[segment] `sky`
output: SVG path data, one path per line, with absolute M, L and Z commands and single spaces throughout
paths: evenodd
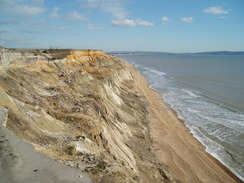
M 100 49 L 106 51 L 152 51 L 173 52 L 177 53 L 184 52 L 225 51 L 244 51 L 244 0 L 141 0 L 0 0 L 0 46 L 8 48 L 61 48 L 84 49 Z

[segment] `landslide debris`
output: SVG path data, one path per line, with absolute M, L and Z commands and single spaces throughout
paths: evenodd
M 131 65 L 112 55 L 106 54 L 99 50 L 27 50 L 7 49 L 0 47 L 0 105 L 8 109 L 8 119 L 4 125 L 16 135 L 34 145 L 35 149 L 55 159 L 61 160 L 65 165 L 73 167 L 89 173 L 94 182 L 177 182 L 168 172 L 165 166 L 158 162 L 151 150 L 152 141 L 149 135 L 149 125 L 147 105 L 142 96 L 138 96 L 133 89 L 134 85 L 133 74 L 139 74 Z

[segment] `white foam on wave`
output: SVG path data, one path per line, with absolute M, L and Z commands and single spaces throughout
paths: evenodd
M 243 180 L 244 176 L 243 171 L 243 165 L 238 165 L 233 161 L 232 157 L 228 154 L 223 146 L 217 142 L 212 139 L 217 138 L 225 143 L 229 143 L 231 145 L 235 144 L 240 148 L 241 145 L 237 143 L 242 141 L 238 138 L 240 138 L 243 131 L 242 129 L 243 121 L 241 123 L 242 115 L 236 115 L 236 113 L 229 111 L 216 104 L 204 100 L 204 98 L 199 99 L 196 95 L 188 90 L 174 88 L 169 90 L 170 94 L 164 94 L 166 101 L 177 113 L 179 118 L 184 120 L 186 125 L 190 130 L 194 137 L 206 147 L 205 151 L 207 152 L 224 164 L 227 167 L 236 175 Z M 208 136 L 204 135 L 199 129 L 199 127 L 203 128 L 204 132 L 208 134 Z M 234 117 L 237 120 L 233 120 Z M 193 126 L 193 124 L 198 126 Z
M 187 89 L 180 89 L 184 92 L 185 92 L 191 96 L 197 98 L 201 97 L 192 91 Z
M 209 116 L 202 114 L 198 114 L 198 116 L 206 120 L 215 124 L 218 124 L 230 129 L 232 129 L 241 133 L 243 133 L 244 130 L 243 121 L 232 120 L 231 118 L 231 120 L 226 118 L 226 116 L 217 117 Z
M 167 74 L 165 73 L 164 72 L 155 70 L 155 69 L 144 67 L 144 69 L 151 72 L 160 76 L 163 76 Z
M 205 146 L 205 151 L 221 162 L 224 165 L 231 171 L 240 179 L 243 181 L 244 181 L 243 171 L 242 168 L 233 168 L 226 163 L 227 162 L 223 160 L 223 156 L 225 156 L 225 160 L 227 158 L 232 159 L 232 157 L 228 154 L 225 152 L 225 148 L 220 144 L 207 137 L 208 136 L 204 135 L 198 127 L 192 126 L 186 123 L 187 129 L 188 127 L 190 131 L 195 138 Z
M 194 109 L 188 108 L 186 109 L 191 113 L 195 113 L 196 115 L 199 111 Z
M 242 131 L 240 127 L 244 124 L 239 120 L 243 118 L 242 114 L 237 114 L 227 109 L 223 108 L 219 105 L 206 98 L 198 92 L 194 90 L 189 89 L 180 87 L 175 81 L 168 77 L 166 73 L 143 67 L 143 73 L 148 79 L 151 84 L 150 87 L 160 92 L 165 102 L 167 102 L 170 106 L 173 109 L 177 112 L 178 118 L 184 120 L 186 125 L 189 129 L 195 138 L 205 146 L 205 151 L 207 152 L 224 164 L 228 168 L 241 179 L 243 179 L 242 167 L 236 164 L 235 165 L 230 156 L 222 145 L 215 141 L 213 139 L 217 138 L 226 143 L 236 143 L 236 137 L 232 136 L 234 133 L 234 131 L 228 132 L 230 130 L 235 130 L 241 133 Z M 208 136 L 204 135 L 199 129 L 200 127 Z M 215 137 L 212 139 L 211 136 Z M 210 127 L 213 125 L 213 128 Z
M 226 149 L 225 143 L 229 143 L 230 147 L 235 146 L 241 149 L 241 138 L 243 134 L 244 118 L 244 114 L 235 112 L 223 107 L 207 96 L 205 96 L 199 92 L 180 85 L 166 73 L 150 68 L 144 67 L 140 65 L 133 64 L 148 80 L 151 88 L 161 93 L 161 95 L 166 103 L 177 112 L 178 118 L 184 120 L 186 125 L 195 138 L 205 146 L 205 151 L 209 153 L 227 167 L 242 180 L 244 180 L 244 166 L 241 159 L 239 162 L 234 162 L 232 158 L 229 154 L 229 150 L 234 151 L 233 149 Z M 239 156 L 239 152 L 232 155 Z M 216 142 L 216 138 L 221 139 Z M 220 144 L 222 140 L 225 144 Z M 206 134 L 205 136 L 202 132 Z
M 153 87 L 157 86 L 158 82 L 156 80 L 156 82 L 148 86 L 151 88 L 152 90 L 153 88 Z

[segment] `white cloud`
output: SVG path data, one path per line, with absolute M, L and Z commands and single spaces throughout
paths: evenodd
M 204 13 L 213 14 L 228 14 L 229 12 L 229 10 L 225 10 L 220 7 L 221 6 L 217 6 L 215 7 L 211 7 L 204 9 L 203 13 L 204 11 Z
M 194 20 L 194 18 L 192 17 L 185 17 L 181 18 L 182 21 L 188 23 L 192 23 Z
M 90 24 L 86 26 L 88 27 L 87 28 L 90 30 L 98 30 L 96 31 L 104 30 L 104 28 L 95 26 L 96 25 Z
M 49 15 L 49 18 L 52 19 L 56 19 L 60 18 L 59 12 L 58 14 L 59 8 L 58 7 L 54 7 L 52 11 Z
M 84 22 L 89 21 L 88 18 L 87 19 L 84 15 L 80 14 L 76 11 L 73 11 L 67 14 L 65 19 L 67 20 L 65 21 L 72 22 Z
M 125 19 L 121 20 L 113 20 L 111 21 L 112 25 L 116 26 L 125 27 L 135 27 L 139 25 L 142 26 L 153 26 L 154 24 L 150 22 L 141 20 L 141 19 L 132 20 L 128 19 Z
M 160 19 L 165 23 L 169 21 L 169 18 L 165 16 Z
M 98 9 L 102 11 L 103 13 L 107 13 L 111 14 L 118 19 L 125 19 L 128 14 L 128 10 L 127 12 L 124 7 L 124 2 L 126 1 L 120 0 L 78 0 L 82 3 L 81 6 L 84 7 L 90 8 L 93 9 Z
M 79 0 L 77 1 L 81 2 L 81 7 L 89 8 L 92 9 L 100 11 L 103 13 L 111 14 L 116 19 L 111 21 L 111 24 L 115 26 L 122 27 L 127 27 L 146 26 L 153 26 L 154 24 L 150 22 L 139 19 L 135 19 L 133 20 L 126 17 L 130 14 L 129 13 L 125 7 L 127 1 L 121 0 Z M 100 30 L 100 28 L 98 27 L 93 26 L 89 26 L 88 29 L 93 30 Z
M 43 6 L 43 0 L 5 0 L 1 0 L 0 3 L 0 12 L 5 14 L 9 16 L 35 16 L 44 12 L 45 10 L 45 8 Z

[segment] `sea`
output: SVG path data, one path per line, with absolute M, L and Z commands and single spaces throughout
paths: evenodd
M 166 103 L 177 113 L 179 118 L 184 120 L 185 124 L 196 139 L 202 143 L 205 147 L 205 151 L 217 159 L 244 182 L 244 55 L 205 55 L 187 54 L 165 55 L 136 55 L 122 54 L 117 56 L 127 61 L 136 67 L 148 80 L 151 88 L 159 92 Z

